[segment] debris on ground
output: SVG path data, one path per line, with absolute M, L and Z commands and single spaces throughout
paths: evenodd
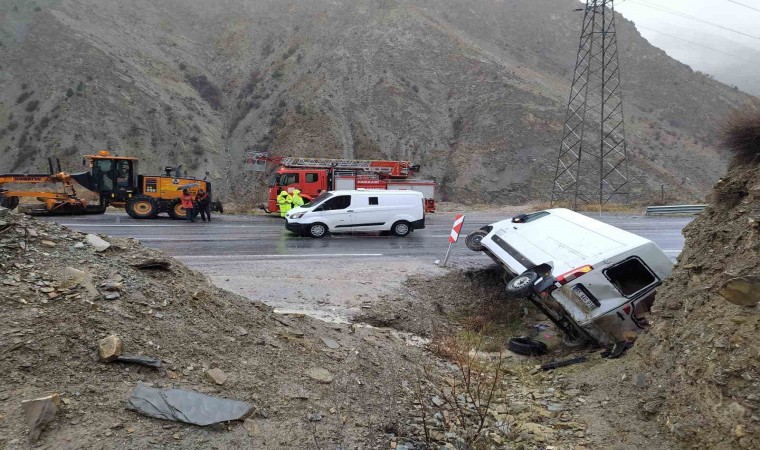
M 112 362 L 131 364 L 135 364 L 157 369 L 161 367 L 162 363 L 160 359 L 142 356 L 126 355 L 122 355 L 118 357 Z
M 228 378 L 228 375 L 218 368 L 213 368 L 206 371 L 205 375 L 207 380 L 215 384 L 220 385 L 224 385 Z
M 253 405 L 242 401 L 225 399 L 191 391 L 176 389 L 159 389 L 148 387 L 141 383 L 132 392 L 128 400 L 128 408 L 150 417 L 166 420 L 183 422 L 201 426 L 206 426 L 223 422 L 244 420 L 254 409 Z
M 94 234 L 86 234 L 86 242 L 94 248 L 96 252 L 102 252 L 108 249 L 111 245 L 111 244 L 98 236 Z
M 52 394 L 52 395 L 31 400 L 25 400 L 21 402 L 29 432 L 29 441 L 33 443 L 37 440 L 47 424 L 53 420 L 58 410 L 60 403 L 60 398 L 58 394 Z
M 168 271 L 171 267 L 171 261 L 164 259 L 157 259 L 148 259 L 132 264 L 132 267 L 139 269 L 150 270 L 163 270 Z
M 104 362 L 111 362 L 118 358 L 121 354 L 123 346 L 122 339 L 115 335 L 109 335 L 98 342 L 98 352 L 100 360 Z

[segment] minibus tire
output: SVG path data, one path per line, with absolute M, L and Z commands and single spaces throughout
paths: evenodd
M 538 280 L 539 276 L 536 272 L 528 271 L 514 278 L 507 283 L 506 290 L 508 294 L 514 297 L 525 297 L 533 293 L 534 284 Z
M 526 337 L 517 337 L 509 340 L 508 345 L 508 349 L 513 352 L 521 355 L 532 356 L 538 356 L 547 353 L 548 349 L 546 344 L 542 342 Z
M 472 232 L 466 236 L 465 243 L 468 249 L 478 252 L 483 250 L 482 239 L 489 233 L 484 230 L 477 230 Z

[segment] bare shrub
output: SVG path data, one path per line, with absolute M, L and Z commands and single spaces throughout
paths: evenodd
M 187 75 L 186 80 L 211 107 L 216 110 L 220 110 L 222 103 L 222 94 L 220 89 L 208 80 L 208 78 L 204 75 L 193 76 Z
M 724 146 L 735 153 L 738 160 L 745 162 L 753 161 L 760 153 L 760 101 L 754 101 L 730 113 L 722 125 L 722 137 Z

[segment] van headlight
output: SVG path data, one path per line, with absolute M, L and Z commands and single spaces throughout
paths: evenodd
M 305 213 L 297 213 L 290 216 L 291 219 L 298 219 L 304 216 Z

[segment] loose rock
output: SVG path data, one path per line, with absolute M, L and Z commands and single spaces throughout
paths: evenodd
M 101 361 L 106 362 L 110 362 L 114 360 L 119 357 L 122 351 L 122 341 L 117 335 L 111 335 L 99 341 L 99 357 Z
M 214 368 L 206 371 L 205 376 L 207 380 L 218 385 L 224 385 L 228 378 L 228 375 L 224 373 L 220 368 Z

